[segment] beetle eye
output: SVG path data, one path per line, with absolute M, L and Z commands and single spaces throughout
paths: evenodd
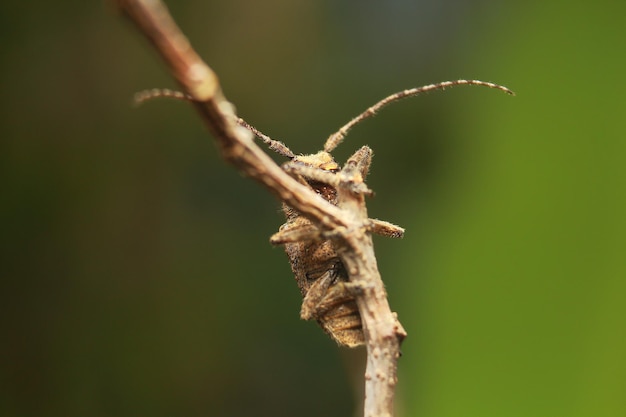
M 327 272 L 328 272 L 328 268 L 320 268 L 322 269 L 318 269 L 311 271 L 310 271 L 305 274 L 306 278 L 310 281 L 314 281 L 318 279 Z

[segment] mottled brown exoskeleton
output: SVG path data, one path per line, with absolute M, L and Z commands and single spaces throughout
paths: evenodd
M 348 274 L 329 236 L 333 233 L 323 231 L 290 206 L 283 204 L 286 221 L 269 241 L 275 245 L 284 245 L 296 280 L 303 297 L 300 315 L 303 320 L 315 319 L 326 332 L 340 345 L 355 347 L 366 343 L 359 312 Z M 370 195 L 370 191 L 363 182 L 368 173 L 373 152 L 365 145 L 349 158 L 348 162 L 342 169 L 334 160 L 331 153 L 341 142 L 352 127 L 374 114 L 384 106 L 403 98 L 458 85 L 478 85 L 501 90 L 513 95 L 509 89 L 496 84 L 474 80 L 455 80 L 402 91 L 387 97 L 360 114 L 328 138 L 322 151 L 309 155 L 296 155 L 283 143 L 271 139 L 239 118 L 238 123 L 250 130 L 276 152 L 291 160 L 282 166 L 293 177 L 332 204 L 342 206 L 338 200 L 338 191 Z M 369 219 L 368 231 L 390 237 L 402 237 L 405 230 L 390 223 L 375 219 Z M 189 100 L 189 96 L 168 90 L 152 90 L 136 95 L 136 101 L 141 102 L 154 97 L 163 96 Z
M 300 315 L 303 320 L 315 319 L 326 332 L 339 344 L 352 347 L 364 344 L 364 335 L 359 312 L 353 293 L 349 288 L 349 276 L 331 240 L 305 217 L 288 205 L 283 204 L 286 222 L 270 240 L 273 245 L 284 244 L 294 275 L 303 297 Z M 291 162 L 285 165 L 286 170 L 330 203 L 338 205 L 337 187 L 342 186 L 334 178 L 341 170 L 328 151 L 326 150 L 313 155 L 294 156 Z M 367 174 L 372 154 L 368 147 L 363 147 L 350 159 L 359 165 L 358 175 L 362 178 L 354 182 L 351 192 L 370 193 L 361 181 Z M 404 230 L 390 224 L 372 219 L 372 229 L 391 236 L 401 237 Z

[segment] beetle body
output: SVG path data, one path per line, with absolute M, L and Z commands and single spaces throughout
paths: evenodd
M 308 320 L 315 319 L 328 335 L 339 344 L 350 347 L 358 346 L 364 344 L 364 335 L 359 312 L 354 297 L 350 292 L 346 284 L 349 278 L 344 266 L 330 240 L 319 238 L 306 238 L 312 236 L 304 236 L 302 240 L 285 243 L 285 250 L 287 254 L 297 283 L 303 297 L 303 302 L 300 314 L 302 319 Z M 287 219 L 277 235 L 299 234 L 308 230 L 314 233 L 316 228 L 309 220 L 287 205 L 282 205 Z M 307 181 L 308 185 L 326 200 L 336 205 L 336 197 L 337 193 L 334 187 L 315 181 Z

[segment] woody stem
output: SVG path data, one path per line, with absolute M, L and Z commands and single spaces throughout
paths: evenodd
M 356 297 L 364 327 L 368 352 L 365 410 L 366 417 L 382 416 L 391 417 L 393 412 L 393 401 L 399 345 L 404 332 L 390 310 L 377 266 L 371 239 L 367 231 L 369 225 L 364 204 L 358 198 L 341 209 L 320 198 L 313 191 L 296 181 L 284 171 L 255 144 L 249 131 L 237 125 L 234 108 L 224 97 L 216 74 L 199 56 L 173 20 L 164 4 L 158 0 L 112 0 L 130 19 L 152 44 L 180 85 L 184 93 L 189 95 L 201 118 L 216 140 L 224 158 L 244 174 L 257 180 L 281 200 L 307 217 L 322 231 L 341 231 L 335 240 L 348 270 L 352 282 L 367 282 L 363 293 Z

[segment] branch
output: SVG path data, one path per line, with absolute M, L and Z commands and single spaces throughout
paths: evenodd
M 365 378 L 366 388 L 365 417 L 391 417 L 393 413 L 393 401 L 397 376 L 396 370 L 400 344 L 406 334 L 389 307 L 385 291 L 377 266 L 371 237 L 372 221 L 368 218 L 363 194 L 353 191 L 363 182 L 358 161 L 350 160 L 339 174 L 346 186 L 337 188 L 338 196 L 338 206 L 333 205 L 290 176 L 270 158 L 254 143 L 250 131 L 238 125 L 233 105 L 226 100 L 221 90 L 216 74 L 198 55 L 173 20 L 165 6 L 159 0 L 113 0 L 118 6 L 150 41 L 186 94 L 190 96 L 203 121 L 218 143 L 223 157 L 244 174 L 258 181 L 282 201 L 302 214 L 321 230 L 328 233 L 345 265 L 361 316 L 366 342 L 368 356 Z

